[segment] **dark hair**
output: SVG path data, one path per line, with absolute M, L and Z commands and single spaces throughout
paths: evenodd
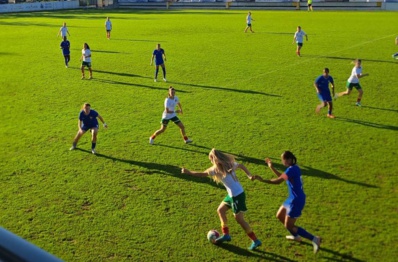
M 282 155 L 283 159 L 286 160 L 290 160 L 288 159 L 292 160 L 292 165 L 295 165 L 297 163 L 297 159 L 292 152 L 288 151 L 284 151 Z
M 327 73 L 329 73 L 329 68 L 324 68 L 324 71 Z
M 83 44 L 87 46 L 87 49 L 91 50 L 90 49 L 90 48 L 88 44 L 86 43 Z

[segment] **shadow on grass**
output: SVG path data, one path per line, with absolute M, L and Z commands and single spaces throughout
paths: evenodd
M 283 96 L 272 94 L 270 94 L 262 92 L 250 90 L 243 90 L 230 88 L 213 86 L 202 85 L 196 84 L 184 83 L 178 82 L 174 82 L 170 81 L 170 83 L 187 86 L 196 87 L 200 88 L 217 90 L 222 91 L 227 91 L 240 93 L 251 94 L 261 95 L 275 97 L 281 97 Z
M 131 165 L 145 168 L 146 170 L 126 169 L 125 172 L 132 172 L 143 173 L 146 175 L 161 174 L 175 177 L 193 182 L 200 183 L 208 184 L 216 188 L 225 189 L 222 185 L 214 183 L 210 178 L 202 178 L 181 174 L 181 167 L 176 166 L 167 164 L 162 164 L 150 162 L 144 162 L 133 160 L 118 158 L 98 153 L 94 157 L 104 158 L 110 160 L 117 162 L 121 162 L 126 163 Z M 92 154 L 91 151 L 79 148 L 77 148 L 75 150 L 90 154 Z
M 98 50 L 92 49 L 90 50 L 94 52 L 105 53 L 117 54 L 121 53 L 126 54 L 130 54 L 126 52 L 109 51 L 107 50 Z
M 321 247 L 318 254 L 322 252 L 325 252 L 331 254 L 337 258 L 327 258 L 327 260 L 336 261 L 345 261 L 360 262 L 364 262 L 366 261 L 355 258 L 350 255 L 346 254 L 342 254 L 338 252 L 321 246 Z M 307 242 L 302 242 L 299 244 L 310 246 L 312 249 L 312 244 Z
M 338 117 L 334 119 L 338 121 L 343 121 L 351 123 L 358 124 L 370 127 L 382 129 L 386 129 L 396 131 L 398 131 L 398 126 L 387 125 L 374 123 L 366 121 L 361 120 L 351 119 L 342 117 Z
M 376 109 L 377 110 L 388 111 L 398 113 L 398 110 L 395 109 L 383 108 L 368 106 L 366 106 L 362 105 L 362 108 Z
M 284 261 L 290 262 L 295 261 L 285 257 L 275 254 L 261 250 L 261 248 L 254 251 L 250 251 L 247 249 L 242 248 L 235 245 L 222 243 L 216 246 L 230 252 L 234 253 L 237 255 L 243 256 L 248 258 L 251 257 L 257 258 L 257 259 L 265 261 L 286 262 Z
M 160 87 L 145 85 L 140 84 L 123 82 L 111 80 L 102 79 L 94 77 L 93 79 L 86 81 L 96 81 L 104 83 L 119 85 L 129 86 L 143 88 L 147 88 L 151 89 L 160 90 L 167 93 L 168 87 Z M 178 90 L 179 93 L 189 93 L 189 92 L 181 90 Z M 93 71 L 94 75 L 96 71 Z
M 370 188 L 378 188 L 377 186 L 365 183 L 345 179 L 333 174 L 306 166 L 299 165 L 302 170 L 303 176 L 310 176 L 317 177 L 323 179 L 332 179 L 348 183 Z M 202 149 L 205 149 L 205 151 L 201 151 L 193 149 L 186 147 L 182 148 L 173 146 L 160 144 L 156 144 L 156 146 L 161 146 L 181 150 L 198 153 L 200 153 L 207 157 L 209 153 L 212 148 L 195 144 L 190 144 L 189 143 L 190 147 L 194 147 Z M 264 159 L 260 159 L 242 155 L 243 154 L 236 154 L 226 151 L 222 151 L 235 156 L 238 161 L 259 165 L 266 167 Z M 275 163 L 275 162 L 280 160 L 279 158 L 275 158 L 269 157 L 273 160 L 273 164 L 275 168 L 281 171 L 283 171 L 287 168 L 281 164 Z
M 116 38 L 112 38 L 111 41 L 122 41 L 137 42 L 145 42 L 160 43 L 160 42 L 163 43 L 167 43 L 167 41 L 158 41 L 152 40 L 136 39 L 126 39 Z
M 329 59 L 346 60 L 353 61 L 358 58 L 341 57 L 333 56 L 328 56 L 310 55 L 305 55 L 308 57 L 325 58 Z M 361 58 L 362 61 L 369 62 L 374 62 L 389 63 L 396 64 L 396 62 L 394 61 L 385 60 L 381 60 L 371 59 Z

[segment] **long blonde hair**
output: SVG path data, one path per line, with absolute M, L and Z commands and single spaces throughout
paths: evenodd
M 209 158 L 213 165 L 214 166 L 210 168 L 209 167 L 208 172 L 213 171 L 215 175 L 211 176 L 215 182 L 220 183 L 222 179 L 226 177 L 228 174 L 232 175 L 236 181 L 236 177 L 233 172 L 235 169 L 234 165 L 235 161 L 235 157 L 231 155 L 222 152 L 214 148 L 210 151 L 209 156 Z

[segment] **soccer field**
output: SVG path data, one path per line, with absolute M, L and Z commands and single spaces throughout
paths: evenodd
M 398 49 L 393 41 L 398 34 L 396 23 L 397 12 L 358 12 L 252 11 L 254 33 L 244 33 L 247 11 L 165 10 L 71 10 L 67 11 L 4 14 L 0 15 L 0 148 L 1 206 L 0 225 L 66 261 L 396 261 L 398 254 L 397 173 L 398 89 L 397 85 L 398 61 L 391 57 Z M 289 242 L 284 238 L 289 233 L 274 216 L 288 194 L 285 183 L 277 186 L 251 181 L 240 171 L 237 176 L 246 191 L 248 212 L 244 216 L 262 243 L 257 251 L 249 251 L 250 240 L 229 211 L 228 216 L 232 242 L 217 246 L 209 243 L 205 236 L 210 229 L 221 230 L 216 209 L 227 193 L 224 188 L 207 178 L 201 179 L 181 174 L 181 167 L 202 171 L 211 166 L 207 155 L 213 147 L 232 154 L 254 174 L 269 179 L 275 177 L 263 161 L 270 156 L 279 172 L 285 170 L 279 159 L 282 151 L 291 150 L 297 157 L 303 176 L 306 206 L 296 224 L 323 238 L 320 252 L 314 256 L 310 241 Z M 325 67 L 329 68 L 338 92 L 343 92 L 355 58 L 362 59 L 363 72 L 370 75 L 360 80 L 364 93 L 361 107 L 355 106 L 358 91 L 333 101 L 335 119 L 328 119 L 326 107 L 317 115 L 314 110 L 319 103 L 313 83 Z M 150 145 L 147 140 L 159 126 L 169 85 L 174 87 L 184 110 L 180 117 L 193 144 L 184 144 L 177 126 L 173 124 Z M 78 114 L 85 101 L 101 114 L 109 128 L 100 127 L 96 155 L 91 154 L 90 134 L 84 134 L 75 151 L 69 151 L 77 131 Z M 150 66 L 151 56 L 158 42 L 166 52 L 167 83 L 162 82 L 162 70 L 154 83 L 154 66 Z M 92 52 L 93 80 L 81 79 L 80 59 L 83 43 L 88 43 Z M 63 22 L 67 23 L 70 34 L 71 58 L 69 68 L 65 68 L 58 33 Z M 300 57 L 296 56 L 293 36 L 299 24 L 310 39 L 304 42 Z M 108 15 L 113 25 L 110 41 L 106 39 L 104 23 Z

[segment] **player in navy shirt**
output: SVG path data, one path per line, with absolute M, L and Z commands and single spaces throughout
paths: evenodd
M 334 86 L 334 82 L 333 78 L 329 74 L 329 70 L 328 68 L 324 68 L 323 73 L 321 76 L 317 77 L 314 83 L 314 84 L 317 94 L 318 97 L 321 102 L 321 104 L 316 107 L 316 113 L 320 112 L 321 108 L 328 106 L 328 112 L 327 117 L 331 118 L 335 118 L 336 117 L 332 114 L 333 106 L 332 101 L 332 97 L 330 93 L 329 84 L 330 83 L 332 88 L 333 98 L 335 95 Z
M 70 150 L 72 150 L 76 149 L 79 139 L 89 130 L 91 130 L 92 136 L 92 147 L 91 149 L 93 154 L 96 154 L 95 147 L 96 147 L 97 135 L 99 126 L 97 118 L 99 118 L 103 124 L 104 127 L 107 128 L 107 125 L 102 117 L 94 110 L 92 110 L 90 104 L 86 103 L 85 103 L 82 108 L 82 109 L 79 114 L 78 127 L 79 129 L 74 139 L 73 144 Z
M 267 180 L 264 179 L 259 176 L 254 176 L 254 178 L 265 183 L 274 184 L 279 184 L 285 181 L 288 187 L 289 195 L 288 197 L 279 209 L 277 213 L 277 217 L 280 221 L 291 234 L 285 237 L 290 240 L 301 241 L 301 237 L 307 238 L 312 242 L 314 249 L 314 253 L 317 253 L 320 247 L 321 238 L 311 234 L 304 229 L 295 225 L 296 220 L 301 216 L 301 212 L 305 205 L 306 196 L 303 190 L 303 183 L 300 169 L 296 164 L 297 160 L 291 151 L 285 151 L 281 156 L 282 164 L 288 168 L 282 173 L 278 172 L 273 166 L 272 162 L 268 157 L 265 161 L 274 174 L 278 176 L 278 178 Z
M 154 64 L 153 63 L 154 58 L 155 60 L 155 65 L 156 65 L 154 82 L 157 82 L 157 78 L 159 70 L 159 66 L 163 67 L 162 68 L 163 74 L 163 79 L 166 83 L 166 71 L 164 61 L 166 61 L 166 56 L 164 51 L 160 46 L 160 44 L 157 44 L 157 48 L 153 51 L 153 54 L 151 58 L 151 61 L 150 65 Z
M 68 41 L 66 35 L 65 37 L 64 35 L 63 40 L 60 45 L 60 47 L 62 50 L 64 56 L 65 62 L 65 67 L 68 68 L 68 64 L 70 60 L 70 42 Z

